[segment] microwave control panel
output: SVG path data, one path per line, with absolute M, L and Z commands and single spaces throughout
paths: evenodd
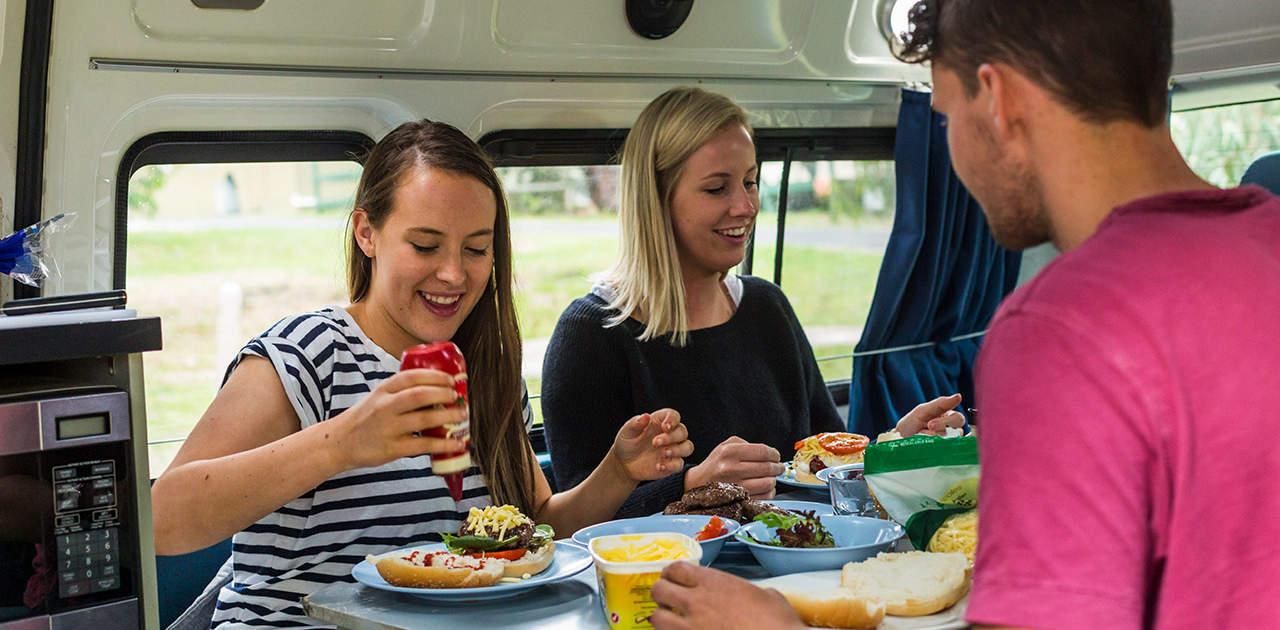
M 54 532 L 56 539 L 57 569 L 59 597 L 68 598 L 113 590 L 121 586 L 119 550 L 121 521 L 117 505 L 116 462 L 108 458 L 56 466 L 52 468 L 54 499 Z

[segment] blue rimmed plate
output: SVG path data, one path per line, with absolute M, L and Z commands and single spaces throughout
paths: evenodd
M 797 481 L 794 468 L 792 462 L 786 463 L 786 470 L 775 478 L 777 483 L 798 488 L 801 488 L 824 494 L 828 493 L 827 486 L 823 483 L 816 483 Z
M 492 586 L 471 588 L 415 588 L 394 586 L 384 580 L 373 565 L 364 560 L 352 567 L 351 574 L 360 584 L 378 589 L 413 595 L 424 598 L 445 601 L 471 601 L 495 599 L 514 596 L 540 586 L 557 582 L 572 577 L 591 566 L 592 559 L 588 551 L 570 542 L 562 540 L 556 542 L 554 559 L 550 566 L 540 573 L 520 582 L 500 582 Z M 428 552 L 444 549 L 443 542 L 395 550 L 401 552 L 418 549 Z

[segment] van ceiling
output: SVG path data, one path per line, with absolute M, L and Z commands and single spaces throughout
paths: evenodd
M 1174 0 L 1175 13 L 1174 74 L 1174 109 L 1188 109 L 1238 102 L 1280 99 L 1280 0 Z

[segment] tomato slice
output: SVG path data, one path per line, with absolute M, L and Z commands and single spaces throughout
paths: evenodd
M 727 533 L 727 529 L 724 525 L 722 520 L 717 516 L 712 516 L 708 523 L 695 535 L 695 540 L 702 541 L 718 537 Z
M 522 548 L 520 549 L 472 553 L 467 555 L 472 557 L 484 559 L 488 558 L 492 558 L 510 560 L 517 560 L 527 553 L 527 549 Z
M 830 452 L 841 455 L 856 453 L 865 449 L 869 443 L 869 438 L 863 435 L 851 433 L 826 433 L 819 437 L 818 441 L 821 446 Z

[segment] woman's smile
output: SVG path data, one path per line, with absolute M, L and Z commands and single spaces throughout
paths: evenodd
M 461 299 L 462 294 L 456 293 L 444 294 L 434 293 L 430 293 L 419 291 L 418 293 L 424 305 L 430 312 L 439 317 L 444 318 L 452 317 L 458 313 L 462 303 Z
M 714 229 L 712 231 L 734 244 L 738 244 L 744 242 L 749 236 L 751 232 L 751 224 L 741 225 L 742 226 Z

